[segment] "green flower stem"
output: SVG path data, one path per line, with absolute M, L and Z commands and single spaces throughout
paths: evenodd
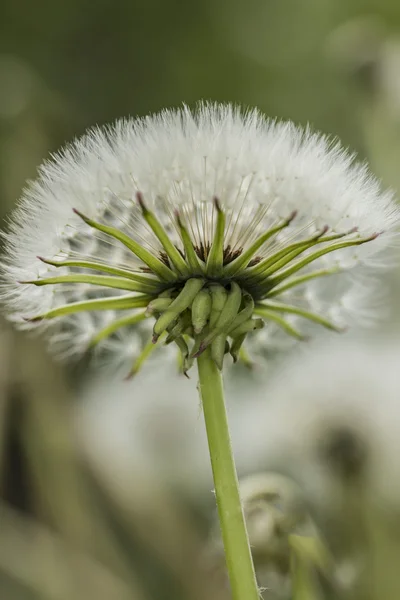
M 199 386 L 205 420 L 215 488 L 216 498 L 225 553 L 233 600 L 259 600 L 258 590 L 239 492 L 237 475 L 233 457 L 226 412 L 221 374 L 211 356 L 209 347 L 197 358 L 199 377 Z

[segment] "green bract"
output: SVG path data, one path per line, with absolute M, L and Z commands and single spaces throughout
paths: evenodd
M 164 338 L 166 344 L 175 343 L 180 352 L 184 374 L 192 365 L 194 360 L 210 346 L 212 359 L 222 369 L 225 354 L 230 353 L 235 362 L 241 355 L 242 344 L 250 333 L 263 327 L 265 322 L 272 321 L 284 329 L 289 335 L 302 339 L 302 335 L 285 318 L 285 314 L 295 314 L 330 329 L 339 330 L 334 324 L 320 315 L 277 301 L 280 293 L 310 280 L 337 272 L 336 268 L 314 271 L 294 277 L 297 272 L 325 254 L 370 241 L 377 236 L 360 237 L 354 229 L 340 234 L 329 234 L 327 227 L 307 239 L 285 245 L 267 258 L 261 259 L 258 253 L 263 246 L 272 240 L 296 218 L 296 212 L 291 214 L 278 225 L 266 231 L 244 252 L 240 247 L 233 252 L 225 241 L 226 218 L 218 199 L 214 199 L 214 234 L 209 248 L 196 246 L 181 216 L 176 213 L 176 227 L 182 242 L 183 252 L 175 246 L 154 213 L 147 208 L 142 195 L 138 193 L 137 198 L 144 219 L 163 247 L 163 252 L 155 256 L 120 230 L 95 221 L 75 211 L 90 227 L 124 244 L 144 264 L 141 274 L 95 262 L 66 260 L 59 262 L 41 259 L 51 265 L 83 268 L 87 271 L 98 271 L 104 274 L 75 273 L 28 282 L 38 286 L 83 283 L 128 291 L 126 295 L 71 303 L 58 307 L 38 316 L 32 320 L 48 319 L 87 310 L 132 310 L 132 314 L 118 319 L 96 334 L 91 343 L 91 348 L 120 328 L 150 318 L 155 318 L 152 339 L 134 364 L 132 372 L 136 371 L 151 352 L 153 345 Z

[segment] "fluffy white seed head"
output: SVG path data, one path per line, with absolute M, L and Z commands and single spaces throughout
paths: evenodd
M 329 226 L 329 234 L 344 233 L 356 229 L 361 238 L 380 234 L 374 241 L 326 254 L 312 263 L 312 270 L 340 268 L 340 273 L 309 281 L 284 292 L 277 299 L 333 319 L 339 326 L 376 316 L 375 305 L 381 288 L 375 277 L 378 269 L 388 263 L 387 250 L 393 243 L 393 231 L 398 222 L 398 213 L 390 193 L 382 192 L 378 181 L 337 143 L 291 124 L 267 120 L 254 110 L 244 113 L 230 106 L 203 104 L 195 113 L 186 108 L 136 120 L 123 120 L 108 128 L 93 130 L 67 147 L 40 168 L 38 179 L 29 185 L 12 217 L 10 231 L 5 235 L 6 253 L 2 269 L 1 295 L 11 319 L 24 327 L 51 326 L 53 333 L 50 337 L 58 351 L 69 357 L 82 355 L 94 333 L 125 313 L 111 311 L 74 314 L 38 323 L 25 320 L 72 302 L 127 293 L 82 283 L 36 287 L 20 282 L 72 273 L 70 268 L 52 266 L 39 261 L 38 256 L 51 260 L 88 260 L 139 272 L 144 265 L 119 242 L 91 227 L 74 213 L 73 208 L 95 220 L 117 228 L 131 237 L 157 257 L 164 250 L 144 219 L 136 201 L 137 191 L 142 194 L 149 209 L 155 213 L 175 246 L 182 251 L 174 211 L 179 210 L 194 244 L 198 248 L 212 244 L 216 220 L 213 199 L 217 197 L 226 216 L 225 246 L 244 251 L 264 232 L 296 212 L 296 218 L 269 243 L 259 249 L 257 259 L 262 260 L 288 244 L 310 237 Z M 116 361 L 130 357 L 142 346 L 144 325 L 137 325 L 99 343 L 98 354 L 110 354 Z M 262 351 L 279 346 L 286 336 L 278 325 L 267 323 L 267 327 L 253 336 L 254 344 Z M 294 326 L 300 317 L 291 314 L 287 319 Z

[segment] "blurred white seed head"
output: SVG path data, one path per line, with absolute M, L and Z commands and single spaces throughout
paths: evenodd
M 378 315 L 376 306 L 381 290 L 377 277 L 379 269 L 389 262 L 387 251 L 393 244 L 399 214 L 390 193 L 383 192 L 377 180 L 336 142 L 293 125 L 264 119 L 257 111 L 242 112 L 229 106 L 203 104 L 193 113 L 186 108 L 136 120 L 124 120 L 111 127 L 92 130 L 41 166 L 38 179 L 29 185 L 11 220 L 10 232 L 5 235 L 6 252 L 2 272 L 1 295 L 11 319 L 24 328 L 52 328 L 51 341 L 57 353 L 70 358 L 83 355 L 93 337 L 117 319 L 132 313 L 128 309 L 96 311 L 59 314 L 36 321 L 29 320 L 65 305 L 101 298 L 116 299 L 127 291 L 80 282 L 35 286 L 24 282 L 93 272 L 82 266 L 59 266 L 66 261 L 82 261 L 143 274 L 144 263 L 116 239 L 92 225 L 90 219 L 130 237 L 152 255 L 162 261 L 165 248 L 144 219 L 136 198 L 139 191 L 149 211 L 156 216 L 172 244 L 184 256 L 184 251 L 175 214 L 178 210 L 200 259 L 213 242 L 217 217 L 214 198 L 218 198 L 220 211 L 225 214 L 224 253 L 224 270 L 234 254 L 242 254 L 265 232 L 285 222 L 280 231 L 257 250 L 255 260 L 259 262 L 272 257 L 290 244 L 308 240 L 300 259 L 312 258 L 315 248 L 311 238 L 318 239 L 319 248 L 327 248 L 329 235 L 355 243 L 322 255 L 293 274 L 287 274 L 288 263 L 279 268 L 277 261 L 271 266 L 274 275 L 287 285 L 297 277 L 321 269 L 331 275 L 303 281 L 279 293 L 279 282 L 272 310 L 280 312 L 279 302 L 295 306 L 285 319 L 290 328 L 315 323 L 296 311 L 317 313 L 337 326 L 346 326 L 355 321 L 367 322 Z M 143 346 L 147 322 L 131 325 L 98 340 L 96 355 L 116 365 L 134 357 Z M 281 323 L 265 317 L 267 327 L 253 336 L 253 348 L 263 353 L 287 343 L 289 338 Z M 263 293 L 254 279 L 256 297 L 269 298 L 268 277 L 263 275 Z M 242 268 L 240 283 L 244 285 L 249 275 Z
M 125 489 L 126 496 L 142 477 L 150 478 L 184 495 L 209 494 L 212 487 L 212 479 L 208 456 L 205 429 L 197 391 L 192 381 L 188 381 L 176 372 L 174 361 L 167 359 L 158 366 L 156 377 L 153 369 L 146 367 L 130 382 L 101 379 L 88 385 L 77 410 L 76 419 L 78 438 L 88 458 L 111 484 L 114 479 L 119 480 Z
M 380 339 L 331 343 L 325 339 L 301 355 L 287 362 L 273 377 L 265 393 L 270 402 L 249 411 L 243 427 L 253 431 L 253 457 L 266 468 L 275 469 L 292 477 L 298 482 L 332 550 L 339 558 L 364 550 L 367 540 L 366 522 L 372 516 L 388 531 L 399 518 L 400 472 L 398 457 L 400 450 L 400 379 L 398 366 L 400 355 L 400 343 L 396 340 L 385 341 Z M 393 528 L 393 535 L 399 535 Z
M 76 427 L 78 440 L 86 456 L 112 485 L 116 479 L 128 497 L 136 483 L 142 477 L 151 478 L 203 509 L 209 503 L 214 505 L 213 482 L 203 415 L 198 391 L 192 380 L 187 380 L 177 373 L 175 357 L 169 356 L 158 365 L 156 376 L 153 369 L 149 364 L 131 381 L 122 381 L 107 377 L 97 377 L 86 386 L 76 407 Z M 225 385 L 226 396 L 229 408 L 229 421 L 237 467 L 240 475 L 244 475 L 251 471 L 252 432 L 243 427 L 244 417 L 253 402 L 253 396 L 258 399 L 260 395 L 260 389 L 265 387 L 265 378 L 258 372 L 250 372 L 244 367 L 228 370 Z M 246 395 L 246 402 L 241 401 Z
M 240 479 L 240 492 L 247 529 L 259 586 L 263 591 L 262 596 L 265 600 L 285 600 L 291 596 L 291 560 L 292 556 L 291 535 L 316 536 L 316 530 L 309 516 L 301 489 L 290 479 L 279 474 L 271 472 L 260 472 Z M 218 572 L 222 580 L 227 581 L 224 553 L 219 524 L 216 519 L 210 535 L 209 561 Z

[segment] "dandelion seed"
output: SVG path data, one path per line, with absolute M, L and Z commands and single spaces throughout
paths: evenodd
M 249 337 L 249 349 L 279 347 L 282 339 L 303 339 L 306 323 L 339 330 L 365 312 L 380 285 L 375 274 L 387 261 L 387 250 L 392 246 L 399 215 L 390 193 L 382 192 L 378 182 L 336 143 L 290 124 L 266 120 L 256 111 L 243 112 L 229 106 L 202 104 L 195 113 L 185 108 L 138 120 L 121 121 L 111 128 L 93 130 L 42 165 L 38 180 L 30 184 L 12 218 L 9 233 L 4 235 L 6 245 L 1 296 L 10 318 L 24 328 L 48 328 L 50 341 L 63 356 L 78 357 L 89 350 L 113 366 L 129 358 L 128 370 L 144 361 L 141 352 L 149 354 L 147 343 L 152 336 L 155 343 L 161 335 L 182 354 L 183 371 L 187 372 L 196 357 L 209 347 L 214 360 L 221 368 L 227 352 L 237 361 Z

